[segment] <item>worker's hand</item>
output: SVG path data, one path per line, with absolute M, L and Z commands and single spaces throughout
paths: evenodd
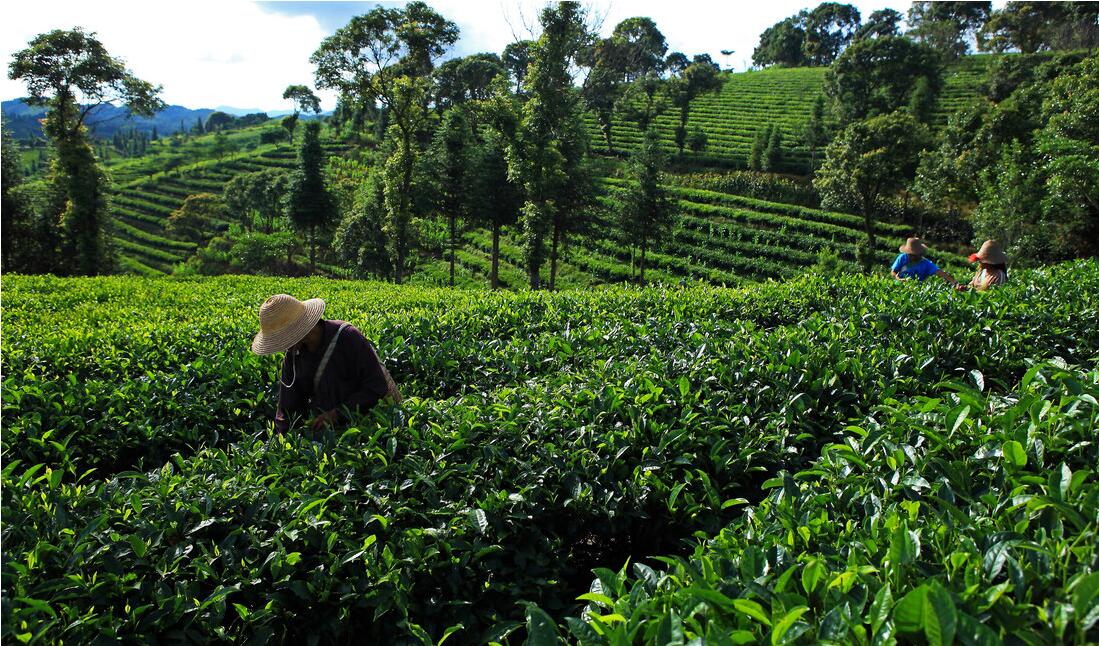
M 330 410 L 316 416 L 310 424 L 310 430 L 313 432 L 317 432 L 336 421 L 338 417 L 338 411 L 334 410 Z
M 963 283 L 957 283 L 954 287 L 955 290 L 960 292 L 964 292 L 968 290 L 968 285 L 967 285 Z

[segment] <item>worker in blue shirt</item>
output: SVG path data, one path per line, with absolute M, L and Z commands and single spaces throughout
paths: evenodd
M 926 280 L 929 276 L 936 276 L 953 285 L 955 289 L 964 290 L 965 286 L 924 256 L 928 247 L 918 238 L 908 238 L 905 244 L 899 247 L 900 253 L 894 262 L 891 269 L 895 279 L 900 280 L 914 279 L 920 281 Z

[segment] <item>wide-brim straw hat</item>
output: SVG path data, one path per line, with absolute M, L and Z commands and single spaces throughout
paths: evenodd
M 320 298 L 310 299 L 303 302 L 287 294 L 278 294 L 267 299 L 259 309 L 260 331 L 254 338 L 251 348 L 254 353 L 260 355 L 267 355 L 288 350 L 302 340 L 321 319 L 325 308 L 325 302 Z
M 980 249 L 975 255 L 977 259 L 988 264 L 998 265 L 1007 263 L 1007 256 L 997 241 L 993 240 L 986 240 Z
M 906 254 L 919 255 L 924 255 L 929 248 L 924 244 L 920 238 L 908 238 L 905 244 L 904 244 L 899 247 L 899 251 Z

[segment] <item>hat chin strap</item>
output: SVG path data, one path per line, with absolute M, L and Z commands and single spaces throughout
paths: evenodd
M 292 352 L 291 359 L 292 375 L 289 385 L 282 380 L 282 376 L 280 375 L 279 381 L 282 386 L 288 389 L 292 388 L 296 380 L 296 362 L 297 352 L 293 350 L 289 350 Z

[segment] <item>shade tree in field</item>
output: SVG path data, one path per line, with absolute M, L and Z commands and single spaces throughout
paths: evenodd
M 1016 51 L 1023 53 L 1031 53 L 1047 50 L 1092 49 L 1099 45 L 1099 2 L 1010 2 L 993 12 L 978 34 L 982 49 L 995 52 Z
M 60 222 L 60 253 L 50 265 L 55 271 L 90 275 L 111 272 L 114 260 L 110 245 L 107 182 L 88 140 L 85 119 L 94 108 L 109 102 L 122 103 L 135 115 L 150 116 L 165 106 L 159 96 L 160 88 L 140 79 L 127 69 L 123 61 L 110 55 L 94 34 L 77 28 L 70 30 L 56 30 L 34 37 L 26 48 L 14 54 L 8 70 L 9 79 L 26 82 L 28 104 L 49 106 L 43 130 L 55 152 L 49 175 L 52 196 L 45 221 Z
M 530 40 L 520 40 L 509 44 L 504 49 L 501 55 L 501 61 L 510 77 L 515 84 L 515 94 L 520 95 L 522 92 L 530 60 L 530 51 L 534 42 Z
M 432 97 L 436 107 L 444 110 L 471 101 L 480 101 L 488 99 L 493 93 L 495 78 L 508 74 L 499 56 L 493 53 L 480 53 L 446 61 L 433 71 Z
M 283 201 L 288 187 L 289 173 L 280 169 L 269 169 L 252 173 L 237 174 L 225 185 L 222 196 L 227 208 L 229 216 L 238 220 L 246 231 L 252 229 L 257 218 L 263 223 L 262 228 L 264 233 L 271 234 L 283 213 Z
M 841 131 L 827 148 L 824 162 L 815 174 L 814 185 L 821 194 L 825 208 L 855 212 L 862 215 L 866 242 L 861 259 L 867 271 L 876 245 L 875 224 L 884 199 L 906 187 L 912 179 L 917 167 L 919 153 L 928 145 L 930 134 L 908 111 L 898 111 L 854 122 Z
M 691 102 L 703 94 L 721 89 L 721 79 L 719 71 L 714 66 L 703 61 L 691 63 L 676 73 L 669 83 L 669 93 L 672 97 L 672 102 L 679 110 L 679 123 L 675 131 L 675 140 L 678 151 L 682 153 L 687 140 L 688 132 L 687 125 L 689 117 Z
M 346 182 L 336 181 L 336 194 L 340 196 L 340 184 L 346 185 L 344 214 L 333 236 L 333 246 L 337 256 L 359 276 L 376 278 L 388 280 L 392 278 L 393 266 L 389 251 L 390 246 L 385 233 L 386 209 L 382 171 L 375 165 L 353 169 Z
M 807 62 L 814 66 L 826 66 L 831 65 L 852 40 L 860 27 L 861 21 L 860 11 L 852 5 L 825 1 L 809 12 L 806 22 L 803 49 Z
M 1099 255 L 1099 127 L 1099 55 L 1093 54 L 1044 85 L 1041 104 L 1028 120 L 1038 128 L 1023 132 L 1000 147 L 998 163 L 988 167 L 980 175 L 976 188 L 980 202 L 973 214 L 975 234 L 1000 238 L 1023 264 Z M 990 125 L 1001 112 L 998 106 L 988 117 Z M 1034 92 L 1034 88 L 1023 88 L 1020 93 Z
M 509 175 L 520 179 L 526 196 L 521 217 L 524 259 L 532 290 L 542 287 L 540 271 L 546 260 L 546 238 L 550 236 L 550 289 L 555 287 L 558 251 L 568 235 L 581 223 L 591 198 L 590 178 L 586 162 L 588 143 L 586 130 L 583 124 L 581 98 L 574 86 L 571 72 L 578 58 L 590 42 L 584 12 L 576 2 L 546 6 L 540 14 L 541 35 L 532 48 L 525 89 L 526 100 L 521 106 L 515 134 L 509 155 Z
M 500 239 L 503 227 L 513 225 L 518 221 L 524 200 L 522 188 L 508 175 L 507 138 L 503 133 L 493 127 L 482 130 L 480 143 L 473 150 L 473 174 L 469 214 L 472 220 L 488 227 L 491 232 L 491 259 L 490 282 L 492 289 L 498 289 L 500 285 L 499 275 Z
M 796 16 L 789 17 L 769 27 L 761 34 L 759 43 L 754 49 L 752 58 L 753 64 L 758 67 L 774 66 L 781 67 L 798 67 L 806 65 L 807 61 L 803 49 L 805 38 L 805 11 Z
M 859 40 L 882 37 L 891 37 L 901 35 L 899 24 L 905 19 L 901 13 L 893 9 L 886 8 L 872 12 L 855 34 L 854 40 Z
M 336 210 L 332 198 L 325 185 L 323 173 L 324 155 L 319 139 L 320 122 L 315 121 L 306 122 L 295 171 L 291 173 L 286 195 L 286 215 L 291 225 L 300 232 L 308 233 L 310 249 L 310 272 L 315 272 L 316 262 L 317 232 L 329 228 L 336 221 Z
M 845 50 L 826 74 L 825 91 L 831 99 L 832 114 L 842 124 L 895 111 L 910 104 L 913 93 L 923 78 L 925 96 L 935 97 L 941 86 L 941 66 L 939 57 L 931 47 L 902 37 L 882 37 L 857 41 Z
M 629 176 L 633 180 L 622 199 L 619 211 L 619 223 L 627 241 L 639 249 L 638 264 L 638 280 L 641 285 L 645 283 L 645 267 L 647 250 L 670 230 L 674 215 L 673 202 L 661 185 L 661 175 L 666 163 L 666 157 L 660 148 L 658 135 L 652 129 L 644 133 L 641 142 L 631 155 L 629 167 Z
M 811 10 L 804 10 L 773 25 L 763 32 L 753 54 L 753 64 L 760 67 L 771 66 L 785 67 L 818 66 L 829 66 L 854 38 L 861 25 L 861 15 L 854 5 L 831 2 L 825 2 Z
M 660 85 L 659 78 L 664 69 L 667 46 L 665 38 L 650 18 L 636 17 L 621 21 L 608 38 L 595 40 L 589 45 L 581 48 L 581 63 L 589 69 L 582 88 L 584 101 L 595 116 L 608 148 L 613 154 L 614 148 L 612 132 L 615 115 L 621 113 L 632 115 L 638 114 L 637 95 L 641 95 L 640 118 L 634 117 L 643 131 L 647 128 L 656 93 Z
M 471 210 L 473 175 L 472 161 L 474 157 L 474 135 L 464 109 L 460 107 L 447 111 L 435 133 L 430 151 L 433 185 L 437 209 L 447 222 L 449 261 L 449 286 L 454 287 L 455 265 L 455 256 L 459 242 L 459 222 L 468 221 Z
M 813 105 L 809 118 L 805 123 L 801 132 L 801 137 L 810 155 L 809 172 L 815 171 L 817 155 L 821 147 L 827 143 L 828 132 L 824 121 L 825 117 L 824 96 L 819 94 Z
M 5 272 L 42 273 L 50 270 L 49 262 L 56 260 L 58 239 L 52 223 L 34 209 L 32 201 L 26 191 L 20 150 L 5 125 L 0 126 L 2 133 L 2 150 L 0 154 L 2 201 L 0 205 L 0 270 Z
M 178 238 L 193 242 L 201 243 L 212 237 L 215 231 L 215 222 L 224 220 L 226 216 L 226 204 L 219 196 L 208 193 L 200 193 L 187 196 L 182 204 L 169 215 L 166 230 Z
M 315 95 L 311 89 L 304 85 L 289 85 L 283 92 L 282 98 L 293 102 L 295 110 L 295 115 L 305 112 L 311 112 L 315 114 L 320 114 L 321 110 L 320 98 Z
M 955 2 L 919 0 L 911 3 L 907 16 L 909 30 L 905 35 L 918 42 L 927 44 L 945 58 L 950 59 L 970 53 L 971 45 L 991 14 L 991 2 L 959 1 Z
M 353 100 L 381 104 L 390 125 L 386 136 L 394 141 L 384 165 L 384 189 L 386 209 L 386 235 L 390 245 L 395 282 L 401 283 L 407 269 L 411 245 L 411 224 L 414 207 L 413 182 L 420 146 L 417 135 L 428 119 L 430 80 L 435 61 L 458 39 L 458 27 L 422 2 L 412 2 L 400 8 L 377 7 L 368 13 L 352 18 L 349 23 L 324 40 L 310 59 L 316 67 L 316 87 L 336 90 Z

